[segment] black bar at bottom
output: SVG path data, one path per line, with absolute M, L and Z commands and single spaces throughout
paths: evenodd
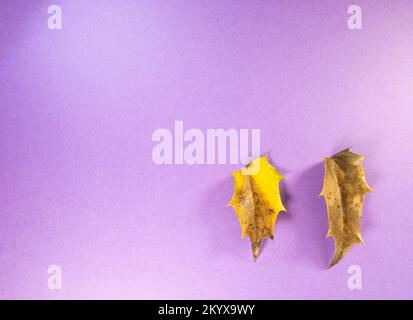
M 33 316 L 37 314 L 45 319 L 49 316 L 58 319 L 62 316 L 76 319 L 80 316 L 107 316 L 125 319 L 248 319 L 264 319 L 284 317 L 320 316 L 337 315 L 351 319 L 365 315 L 371 317 L 373 313 L 378 313 L 382 316 L 391 315 L 394 319 L 396 312 L 406 312 L 411 310 L 412 301 L 379 301 L 375 300 L 363 301 L 339 301 L 335 300 L 329 301 L 311 301 L 307 300 L 297 301 L 289 300 L 285 301 L 275 300 L 152 300 L 126 301 L 116 300 L 96 301 L 92 300 L 82 301 L 69 300 L 61 301 L 0 301 L 1 314 L 10 314 L 14 316 L 23 315 Z

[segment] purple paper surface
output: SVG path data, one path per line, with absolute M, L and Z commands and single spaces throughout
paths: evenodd
M 121 299 L 377 299 L 413 298 L 413 177 L 413 2 L 408 0 L 377 1 L 355 0 L 363 10 L 363 29 L 349 31 L 347 9 L 351 1 L 215 1 L 105 1 L 101 0 L 43 1 L 0 1 L 0 298 L 7 299 Z M 266 240 L 257 262 L 253 262 L 249 239 L 241 240 L 241 229 L 233 209 L 227 206 L 233 191 L 231 172 L 242 167 L 235 165 L 155 165 L 152 159 L 152 133 L 159 128 L 172 129 L 180 119 L 186 128 L 261 129 L 261 153 L 269 153 L 271 161 L 286 177 L 280 186 L 288 213 L 281 213 L 275 227 L 275 241 Z M 325 239 L 328 223 L 324 200 L 319 195 L 324 177 L 322 159 L 351 145 L 356 153 L 367 155 L 364 164 L 367 181 L 374 191 L 366 196 L 361 227 L 366 246 L 355 245 L 337 266 L 326 270 L 334 249 L 333 239 Z M 62 6 L 63 30 L 48 30 L 48 7 L 52 3 Z M 48 289 L 48 266 L 57 264 L 62 270 L 62 290 Z M 362 267 L 362 290 L 350 290 L 347 285 L 350 265 Z

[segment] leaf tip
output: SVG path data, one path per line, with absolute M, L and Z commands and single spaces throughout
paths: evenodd
M 344 252 L 340 250 L 341 251 L 336 251 L 332 259 L 329 264 L 328 269 L 332 268 L 334 266 L 343 258 L 344 254 Z
M 330 269 L 338 263 L 338 261 L 334 261 L 332 260 L 329 264 L 327 269 Z
M 254 242 L 251 243 L 252 247 L 254 262 L 256 261 L 258 257 L 260 252 L 260 248 L 261 242 L 258 243 L 254 241 Z

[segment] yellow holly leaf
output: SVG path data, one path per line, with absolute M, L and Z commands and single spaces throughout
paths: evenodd
M 279 182 L 285 178 L 267 161 L 267 155 L 264 156 L 253 161 L 241 170 L 232 173 L 234 178 L 234 193 L 229 205 L 234 208 L 242 228 L 242 238 L 246 236 L 250 237 L 254 260 L 258 257 L 262 241 L 266 238 L 273 239 L 274 227 L 279 211 L 286 211 L 282 203 L 279 188 Z
M 367 184 L 362 163 L 364 156 L 352 153 L 349 148 L 339 152 L 331 157 L 324 158 L 324 162 L 325 172 L 323 188 L 320 195 L 324 197 L 326 202 L 328 214 L 329 226 L 327 237 L 334 237 L 335 247 L 335 253 L 329 265 L 331 267 L 338 263 L 355 243 L 359 243 L 364 244 L 360 231 L 360 222 L 362 214 L 362 207 L 364 199 L 366 193 L 373 191 Z

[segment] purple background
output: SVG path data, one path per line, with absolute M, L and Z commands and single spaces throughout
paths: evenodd
M 354 1 L 210 1 L 79 1 L 8 1 L 0 5 L 0 298 L 163 298 L 172 299 L 221 298 L 232 299 L 327 298 L 413 298 L 413 225 L 412 185 L 413 29 L 413 2 L 409 0 L 355 1 L 363 10 L 363 31 L 352 31 L 347 28 L 347 7 Z M 249 239 L 240 240 L 241 230 L 233 209 L 225 206 L 232 197 L 233 185 L 231 174 L 239 165 L 161 166 L 153 165 L 151 134 L 159 127 L 173 130 L 174 120 L 183 120 L 185 128 L 260 128 L 262 153 L 269 152 L 272 161 L 286 177 L 282 187 L 288 213 L 280 215 L 275 232 L 275 242 L 266 241 L 258 261 L 253 264 Z M 322 158 L 349 146 L 368 157 L 364 162 L 368 183 L 376 190 L 366 198 L 362 231 L 366 246 L 355 245 L 341 263 L 330 270 L 325 269 L 333 253 L 333 239 L 326 239 L 327 217 L 324 201 L 320 196 L 323 176 Z M 63 31 L 52 31 L 47 28 L 47 7 L 55 2 L 63 7 Z M 61 265 L 63 273 L 63 290 L 54 292 L 47 288 L 47 267 L 52 264 Z M 347 268 L 353 264 L 361 265 L 363 272 L 363 290 L 349 290 Z

